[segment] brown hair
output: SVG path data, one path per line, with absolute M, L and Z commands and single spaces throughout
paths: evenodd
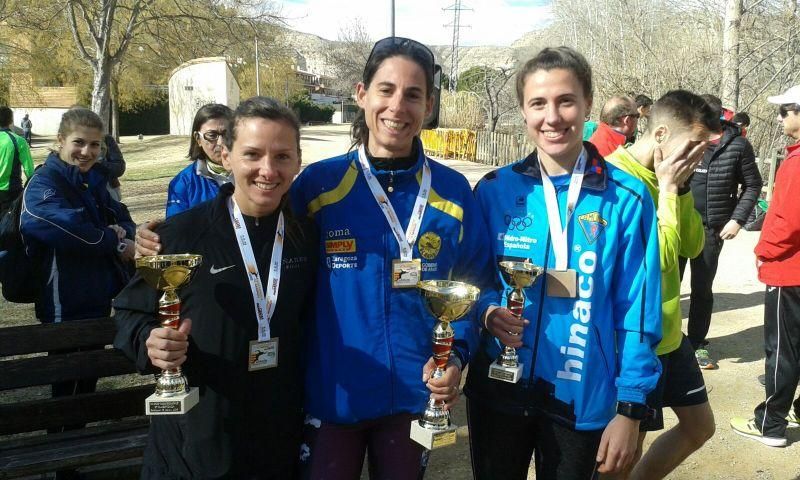
M 590 100 L 593 96 L 592 75 L 592 70 L 586 59 L 579 52 L 569 47 L 562 46 L 558 47 L 547 47 L 538 52 L 534 57 L 527 61 L 516 77 L 516 93 L 519 106 L 523 106 L 524 98 L 524 89 L 528 76 L 539 70 L 549 71 L 556 69 L 562 69 L 571 71 L 581 84 L 585 98 Z

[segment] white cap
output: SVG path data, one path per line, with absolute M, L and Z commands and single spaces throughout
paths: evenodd
M 800 104 L 800 85 L 797 85 L 790 88 L 780 95 L 775 96 L 771 96 L 767 98 L 768 102 L 771 103 L 780 105 L 783 104 Z

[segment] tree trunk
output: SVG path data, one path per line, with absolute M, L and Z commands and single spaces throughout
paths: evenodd
M 93 66 L 93 74 L 92 101 L 91 109 L 100 116 L 104 123 L 106 132 L 108 132 L 109 122 L 110 118 L 109 114 L 110 106 L 110 90 L 111 68 L 110 62 L 105 58 L 100 58 Z
M 722 80 L 722 99 L 723 106 L 738 111 L 739 91 L 740 59 L 739 55 L 740 47 L 740 30 L 743 10 L 742 6 L 743 0 L 726 0 L 726 8 L 723 29 Z
M 118 143 L 119 141 L 119 82 L 118 78 L 113 78 L 110 83 L 111 89 L 111 134 Z

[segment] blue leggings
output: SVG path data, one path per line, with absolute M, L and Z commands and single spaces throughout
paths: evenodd
M 306 418 L 304 442 L 301 448 L 301 465 L 302 477 L 306 480 L 358 480 L 361 474 L 365 452 L 368 456 L 369 476 L 371 480 L 419 480 L 423 478 L 428 458 L 428 451 L 410 439 L 410 423 L 415 417 L 409 414 L 399 414 L 347 425 L 324 423 L 311 417 Z

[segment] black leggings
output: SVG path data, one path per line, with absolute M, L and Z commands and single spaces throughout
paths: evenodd
M 559 424 L 543 415 L 521 416 L 504 414 L 485 407 L 482 403 L 468 400 L 467 407 L 470 435 L 470 445 L 473 472 L 475 480 L 527 480 L 531 458 L 535 457 L 536 480 L 589 480 L 597 478 L 596 456 L 603 430 L 577 431 Z

